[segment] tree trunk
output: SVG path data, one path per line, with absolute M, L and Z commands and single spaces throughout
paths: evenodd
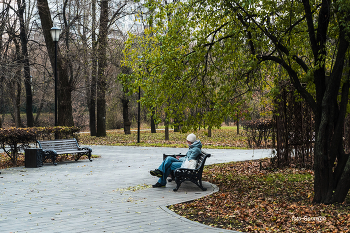
M 62 14 L 63 18 L 64 26 L 65 24 L 64 31 L 65 33 L 60 37 L 64 37 L 66 47 L 65 56 L 61 56 L 64 60 L 64 65 L 65 75 L 59 76 L 59 92 L 58 90 L 59 95 L 58 102 L 59 102 L 58 107 L 58 124 L 64 126 L 74 126 L 73 116 L 72 103 L 72 92 L 74 89 L 73 83 L 73 79 L 74 75 L 73 66 L 70 56 L 68 55 L 70 50 L 69 41 L 70 24 L 66 16 L 66 11 L 68 6 L 69 8 L 68 0 L 65 0 L 63 6 Z M 61 114 L 64 112 L 66 114 Z
M 58 105 L 58 125 L 65 126 L 74 126 L 73 116 L 72 103 L 72 92 L 73 90 L 71 82 L 69 79 L 67 72 L 66 75 L 61 75 L 59 79 L 59 89 L 58 94 L 59 92 Z M 61 72 L 64 73 L 66 72 Z
M 20 76 L 20 69 L 18 68 L 13 79 L 9 81 L 9 86 L 7 87 L 11 90 L 10 95 L 10 97 L 12 102 L 13 108 L 13 113 L 11 114 L 15 123 L 15 127 L 17 128 L 21 127 L 20 107 L 21 86 L 18 79 Z
M 209 126 L 208 129 L 208 137 L 212 137 L 212 127 Z
M 239 135 L 239 114 L 237 113 L 236 125 L 237 127 L 237 135 Z
M 98 69 L 97 92 L 97 136 L 102 137 L 106 136 L 106 102 L 105 98 L 106 86 L 106 80 L 105 71 L 107 64 L 106 49 L 107 45 L 108 25 L 108 0 L 102 0 L 101 3 L 100 24 L 98 42 L 99 47 L 98 50 Z
M 59 84 L 58 93 L 58 125 L 65 126 L 74 126 L 72 111 L 72 107 L 71 94 L 73 90 L 72 82 L 69 78 L 67 61 L 63 61 L 59 47 L 58 46 L 57 59 L 57 67 Z M 37 2 L 43 33 L 51 64 L 53 70 L 54 70 L 55 58 L 55 46 L 51 36 L 50 30 L 53 25 L 51 18 L 50 11 L 47 0 L 37 0 Z
M 123 115 L 124 129 L 124 133 L 127 134 L 131 134 L 130 128 L 131 124 L 130 120 L 129 119 L 128 106 L 129 108 L 129 99 L 126 99 L 128 98 L 124 96 L 121 100 L 122 101 L 123 111 Z
M 319 104 L 319 111 L 316 115 L 316 121 L 319 125 L 316 125 L 315 156 L 315 167 L 314 190 L 315 191 L 314 202 L 329 204 L 338 202 L 339 203 L 343 202 L 350 188 L 350 165 L 349 154 L 345 154 L 343 142 L 345 117 L 348 103 L 349 89 L 349 83 L 350 73 L 348 79 L 343 85 L 341 93 L 341 101 L 338 105 L 337 101 L 339 86 L 337 86 L 341 81 L 342 70 L 344 65 L 341 61 L 337 59 L 327 87 L 325 90 L 321 104 Z M 348 41 L 342 49 L 348 48 L 349 44 Z M 341 67 L 341 71 L 337 70 L 337 67 Z M 341 38 L 339 44 L 343 44 Z M 339 52 L 341 57 L 341 52 Z
M 87 32 L 89 24 L 90 23 L 87 15 L 89 11 L 89 9 L 87 9 L 83 8 L 83 24 L 81 29 L 79 26 L 78 30 L 83 32 L 81 37 L 82 41 L 83 49 L 83 57 L 82 55 L 83 63 L 83 73 L 85 84 L 86 98 L 85 100 L 88 107 L 89 110 L 90 108 L 90 98 L 91 94 L 90 83 L 90 68 L 89 70 L 90 62 L 90 58 L 89 54 L 90 50 L 88 45 Z M 82 122 L 83 124 L 86 122 Z M 86 3 L 85 1 L 84 4 Z
M 26 109 L 27 123 L 27 127 L 33 127 L 34 125 L 33 109 L 32 104 L 33 106 L 32 94 L 31 81 L 30 68 L 28 50 L 28 42 L 24 19 L 24 11 L 26 7 L 26 3 L 25 0 L 21 4 L 21 0 L 17 0 L 18 9 L 18 15 L 20 23 L 20 36 L 22 48 L 22 54 L 24 69 L 24 75 L 26 95 Z
M 177 116 L 174 120 L 174 132 L 180 132 L 180 122 L 181 122 Z
M 227 117 L 225 119 L 225 125 L 228 126 L 230 125 L 230 119 L 231 118 Z
M 169 140 L 169 118 L 168 120 L 167 115 L 164 122 L 165 128 L 165 140 Z
M 350 114 L 348 114 L 347 119 L 347 127 L 345 128 L 346 132 L 346 137 L 345 137 L 347 140 L 347 149 L 346 147 L 347 153 L 350 153 Z
M 11 155 L 10 159 L 11 157 L 11 161 L 13 165 L 13 166 L 17 166 L 18 156 L 18 151 L 17 146 L 15 146 L 9 151 L 11 151 Z
M 16 51 L 16 59 L 17 67 L 15 67 L 15 75 L 11 81 L 10 79 L 10 83 L 12 83 L 10 90 L 12 90 L 13 95 L 14 115 L 15 126 L 17 127 L 21 127 L 20 107 L 21 87 L 21 69 L 22 65 L 21 61 L 20 48 L 19 42 L 15 38 L 14 40 Z
M 152 110 L 151 121 L 151 133 L 156 133 L 156 126 L 154 118 L 155 112 L 156 111 Z
M 35 120 L 34 121 L 34 125 L 38 125 L 38 121 L 45 103 L 46 102 L 45 100 L 45 96 L 46 98 L 49 87 L 49 83 L 46 83 L 45 87 L 43 89 L 42 95 L 41 95 L 39 103 L 39 107 L 37 108 Z
M 151 133 L 156 133 L 156 126 L 154 117 L 155 115 L 155 111 L 156 110 L 152 109 L 151 120 Z M 153 19 L 154 9 L 150 8 L 149 7 L 148 23 L 149 28 L 153 28 Z M 153 4 L 153 0 L 151 0 L 149 2 L 151 6 Z M 153 33 L 151 33 L 151 38 L 153 35 Z
M 89 117 L 90 135 L 92 136 L 96 136 L 97 132 L 96 131 L 96 86 L 97 64 L 97 58 L 96 54 L 97 49 L 96 34 L 95 29 L 96 31 L 96 0 L 92 0 L 92 44 L 91 59 L 92 63 L 91 74 L 91 80 L 89 100 Z
M 15 104 L 16 104 L 15 108 L 16 116 L 16 127 L 22 127 L 20 111 L 20 107 L 21 91 L 21 86 L 20 77 L 21 73 L 19 69 L 16 76 L 18 75 L 18 79 L 16 83 L 17 84 L 17 88 L 16 99 Z

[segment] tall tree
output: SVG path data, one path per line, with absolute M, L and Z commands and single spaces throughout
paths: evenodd
M 154 24 L 153 20 L 154 10 L 154 5 L 152 0 L 150 0 L 148 5 L 148 9 L 147 16 L 148 26 L 149 28 L 153 28 L 153 22 Z M 155 124 L 156 107 L 155 107 L 151 109 L 151 133 L 156 133 L 156 122 Z
M 198 42 L 195 37 L 191 35 L 191 26 L 195 27 L 195 23 L 187 26 L 189 10 L 185 8 L 180 11 L 180 7 L 186 7 L 183 3 L 176 1 L 164 5 L 162 1 L 150 1 L 151 7 L 156 8 L 154 16 L 156 24 L 152 27 L 147 28 L 144 35 L 130 37 L 125 48 L 125 60 L 124 64 L 133 68 L 136 81 L 134 87 L 141 86 L 145 94 L 141 102 L 151 109 L 162 106 L 169 119 L 188 119 L 182 122 L 182 131 L 204 127 L 219 127 L 225 116 L 234 113 L 236 108 L 245 100 L 235 101 L 236 97 L 249 92 L 251 88 L 246 84 L 251 76 L 243 75 L 245 71 L 240 68 L 241 64 L 240 60 L 233 61 L 229 66 L 224 66 L 224 58 L 216 57 L 210 53 L 205 53 L 204 49 L 193 51 L 198 48 L 193 46 Z M 190 109 L 198 109 L 195 114 L 191 113 Z M 198 34 L 202 30 L 194 30 Z M 223 103 L 230 103 L 225 107 Z M 210 66 L 214 61 L 216 65 Z M 241 51 L 243 56 L 247 56 Z M 196 56 L 198 53 L 202 57 Z
M 124 133 L 127 134 L 131 134 L 131 129 L 130 131 L 131 126 L 131 122 L 129 118 L 129 107 L 130 99 L 128 96 L 129 92 L 125 84 L 123 86 L 123 80 L 125 83 L 125 79 L 124 81 L 122 76 L 131 74 L 133 72 L 127 67 L 121 67 L 121 75 L 119 75 L 117 80 L 115 81 L 118 82 L 120 81 L 122 84 L 122 93 L 120 97 L 121 103 L 122 101 L 123 115 Z
M 33 106 L 32 89 L 31 82 L 30 67 L 28 49 L 28 38 L 27 27 L 25 26 L 25 22 L 24 13 L 27 6 L 26 5 L 26 1 L 17 0 L 18 11 L 17 12 L 20 24 L 20 38 L 21 42 L 22 56 L 24 75 L 24 79 L 26 94 L 26 109 L 27 123 L 27 127 L 34 127 Z
M 314 154 L 315 168 L 314 189 L 314 203 L 327 203 L 343 202 L 350 188 L 350 155 L 345 153 L 343 144 L 344 122 L 349 102 L 350 58 L 349 46 L 350 30 L 350 0 L 287 1 L 215 0 L 191 1 L 180 3 L 166 9 L 158 8 L 158 20 L 157 35 L 149 38 L 145 37 L 143 41 L 154 40 L 154 47 L 143 56 L 148 58 L 148 64 L 153 64 L 153 68 L 158 74 L 153 75 L 152 81 L 169 93 L 177 92 L 173 101 L 179 101 L 181 96 L 186 96 L 186 102 L 189 108 L 193 108 L 193 102 L 208 103 L 207 107 L 214 110 L 205 114 L 207 122 L 214 122 L 223 115 L 234 101 L 230 96 L 237 95 L 237 86 L 247 85 L 251 87 L 257 86 L 254 71 L 262 64 L 277 64 L 281 66 L 300 95 L 309 105 L 315 116 L 315 137 Z M 130 60 L 137 61 L 134 56 L 135 51 L 126 50 Z M 174 14 L 171 22 L 164 18 L 168 10 Z M 188 122 L 192 122 L 197 117 L 188 118 Z M 191 88 L 186 87 L 190 84 Z
M 98 41 L 98 61 L 97 96 L 97 132 L 96 136 L 101 137 L 106 136 L 106 99 L 105 101 L 106 83 L 107 85 L 105 71 L 107 64 L 106 49 L 108 41 L 107 42 L 108 30 L 108 21 L 109 23 L 108 17 L 109 11 L 108 4 L 109 0 L 102 0 L 101 2 L 100 21 Z
M 9 2 L 5 2 L 3 6 L 4 10 L 2 16 L 4 20 L 1 25 L 1 34 L 4 33 L 7 40 L 1 42 L 1 58 L 2 62 L 1 66 L 1 80 L 3 84 L 6 84 L 2 87 L 12 91 L 10 91 L 4 96 L 10 104 L 6 106 L 7 111 L 11 109 L 11 115 L 16 127 L 22 127 L 23 125 L 21 119 L 20 111 L 22 88 L 22 66 L 21 45 L 18 34 L 18 12 Z M 10 11 L 14 14 L 9 14 Z
M 58 97 L 58 124 L 62 126 L 74 126 L 72 111 L 72 105 L 71 96 L 73 89 L 73 84 L 72 77 L 70 77 L 68 70 L 69 66 L 68 61 L 64 59 L 61 53 L 60 47 L 58 45 L 57 64 L 57 69 L 59 80 Z M 46 48 L 47 48 L 53 71 L 54 70 L 55 58 L 55 46 L 51 36 L 50 30 L 53 26 L 50 10 L 47 0 L 37 0 L 37 5 L 41 22 L 43 33 L 45 40 Z M 68 30 L 67 28 L 63 30 Z
M 13 117 L 15 122 L 15 126 L 17 127 L 21 127 L 23 126 L 21 120 L 20 112 L 21 94 L 22 90 L 21 67 L 22 69 L 21 54 L 20 43 L 17 38 L 13 38 L 13 41 L 15 45 L 15 53 L 14 62 L 15 66 L 13 70 L 14 76 L 10 77 L 9 84 L 9 90 L 12 90 L 10 95 L 13 102 L 14 112 Z
M 97 58 L 96 53 L 97 49 L 96 32 L 96 0 L 92 0 L 92 21 L 91 38 L 92 42 L 91 55 L 91 81 L 89 97 L 89 118 L 90 134 L 91 136 L 95 136 L 97 135 L 96 128 L 96 83 L 97 77 L 96 79 L 97 71 Z
M 121 1 L 115 2 L 114 12 L 110 16 L 110 9 L 109 4 L 110 0 L 102 0 L 100 6 L 100 17 L 99 32 L 97 41 L 98 47 L 97 56 L 98 60 L 97 87 L 97 102 L 96 100 L 97 108 L 97 127 L 96 136 L 101 137 L 106 135 L 106 98 L 105 98 L 107 87 L 107 82 L 106 80 L 107 76 L 106 72 L 107 64 L 107 53 L 108 39 L 108 35 L 113 24 L 119 19 L 124 17 L 128 14 L 132 14 L 132 11 L 128 13 L 126 10 L 126 6 L 131 3 L 134 3 L 131 1 Z
M 4 87 L 6 83 L 5 81 L 6 71 L 5 73 L 6 67 L 7 62 L 8 64 L 8 60 L 6 56 L 8 49 L 8 47 L 5 38 L 6 38 L 10 39 L 5 35 L 6 33 L 6 28 L 7 24 L 9 21 L 9 15 L 10 7 L 11 6 L 3 4 L 0 10 L 0 86 Z M 0 114 L 3 116 L 0 118 L 3 118 L 3 117 L 5 113 L 5 104 L 6 90 L 2 87 L 0 90 Z M 1 119 L 0 121 L 0 128 L 2 128 L 2 124 L 3 120 Z

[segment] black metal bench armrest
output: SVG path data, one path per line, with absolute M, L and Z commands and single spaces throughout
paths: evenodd
M 179 171 L 177 172 L 186 171 L 198 171 L 199 169 L 198 168 L 194 169 L 186 168 L 178 168 L 175 170 L 173 171 L 175 172 Z
M 165 158 L 169 156 L 176 158 L 177 156 L 184 157 L 187 155 L 185 154 L 180 154 L 182 153 L 178 154 L 163 154 L 163 160 L 167 159 Z
M 81 146 L 77 147 L 81 150 L 89 150 L 91 153 L 92 151 L 93 150 L 89 147 L 79 147 Z

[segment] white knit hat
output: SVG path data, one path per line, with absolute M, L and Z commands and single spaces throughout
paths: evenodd
M 192 143 L 196 141 L 196 135 L 195 135 L 192 133 L 187 136 L 187 141 L 192 142 Z

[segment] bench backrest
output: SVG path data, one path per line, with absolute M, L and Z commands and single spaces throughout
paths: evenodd
M 55 150 L 56 152 L 65 151 L 74 151 L 78 150 L 79 147 L 77 142 L 75 138 L 71 139 L 54 140 L 46 141 L 37 141 L 39 145 L 40 148 L 44 150 Z
M 202 152 L 197 160 L 197 165 L 196 169 L 201 169 L 203 170 L 206 159 L 212 155 L 206 153 L 202 151 Z

